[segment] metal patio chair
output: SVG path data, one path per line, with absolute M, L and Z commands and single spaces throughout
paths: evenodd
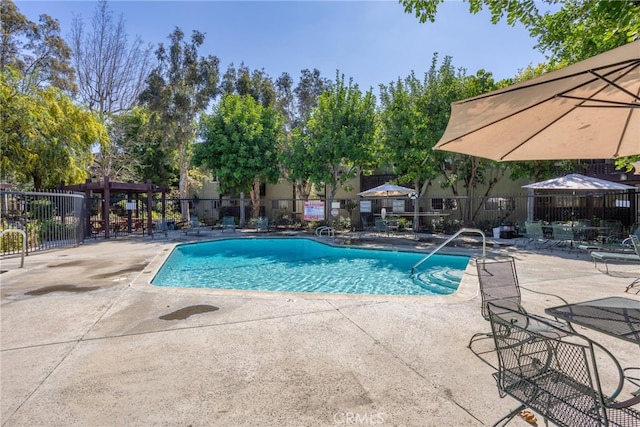
M 542 416 L 546 420 L 560 426 L 594 427 L 599 426 L 635 427 L 640 426 L 640 412 L 630 406 L 640 403 L 640 395 L 621 402 L 615 400 L 625 385 L 624 373 L 615 357 L 603 347 L 582 335 L 557 328 L 551 323 L 547 324 L 544 332 L 535 331 L 528 327 L 531 322 L 541 322 L 541 320 L 513 309 L 507 305 L 498 302 L 487 304 L 495 346 L 498 356 L 498 371 L 494 374 L 501 397 L 510 396 L 522 404 L 496 422 L 494 426 L 505 425 L 524 409 L 528 408 Z M 617 373 L 614 390 L 610 393 L 604 392 L 600 379 L 600 371 L 607 362 Z
M 232 216 L 224 216 L 222 220 L 222 233 L 226 230 L 231 230 L 235 233 L 236 227 L 235 218 Z
M 521 304 L 521 292 L 514 259 L 510 257 L 488 260 L 476 260 L 476 265 L 479 283 L 479 291 L 481 298 L 481 313 L 484 319 L 490 321 L 488 303 L 499 302 L 512 308 L 514 312 L 519 312 L 530 317 L 554 324 L 559 328 L 565 330 L 571 330 L 571 326 L 567 323 L 528 314 Z M 476 351 L 473 346 L 474 341 L 492 338 L 492 332 L 479 332 L 472 336 L 467 347 L 477 356 L 486 363 L 496 368 L 481 356 L 496 350 L 492 348 L 484 351 Z M 528 327 L 534 330 L 544 330 L 547 324 L 531 321 Z M 566 303 L 561 297 L 555 297 Z

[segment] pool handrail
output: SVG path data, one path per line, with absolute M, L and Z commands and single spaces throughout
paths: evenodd
M 11 228 L 12 229 L 7 229 L 0 232 L 0 237 L 5 234 L 8 233 L 18 233 L 22 235 L 22 244 L 21 259 L 20 268 L 24 268 L 24 261 L 25 255 L 27 251 L 27 235 L 25 231 L 21 229 L 17 229 Z
M 435 254 L 441 249 L 460 235 L 464 233 L 476 233 L 482 235 L 482 259 L 486 258 L 486 237 L 483 231 L 479 229 L 469 228 L 462 228 L 428 254 L 413 266 L 411 269 L 410 277 L 413 278 L 416 268 L 418 267 L 428 259 Z

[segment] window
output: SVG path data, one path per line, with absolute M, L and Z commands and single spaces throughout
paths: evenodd
M 457 200 L 453 198 L 433 198 L 431 201 L 431 206 L 432 210 L 457 210 Z
M 486 199 L 485 204 L 485 210 L 502 211 L 513 211 L 515 208 L 515 200 L 512 198 L 495 197 L 491 197 Z
M 272 209 L 275 209 L 284 211 L 291 210 L 289 200 L 277 199 L 276 200 L 272 200 Z

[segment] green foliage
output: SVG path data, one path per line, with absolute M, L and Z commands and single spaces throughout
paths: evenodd
M 71 50 L 64 40 L 60 35 L 60 29 L 58 21 L 45 14 L 40 15 L 39 24 L 30 21 L 20 12 L 11 0 L 0 0 L 0 15 L 1 19 L 0 32 L 0 71 L 5 72 L 8 66 L 28 77 L 33 85 L 39 86 L 46 84 L 54 86 L 64 91 L 75 93 L 74 72 L 70 62 Z
M 556 62 L 568 64 L 593 56 L 640 38 L 640 3 L 636 0 L 562 0 L 520 0 L 516 1 L 498 0 L 466 0 L 469 4 L 470 13 L 477 13 L 485 7 L 490 11 L 492 23 L 497 23 L 503 19 L 510 25 L 520 22 L 527 28 L 532 36 L 538 39 L 538 48 L 543 52 L 551 52 L 550 58 L 552 63 Z M 406 12 L 415 14 L 421 22 L 434 22 L 438 6 L 445 0 L 399 0 Z
M 341 187 L 361 169 L 365 171 L 374 167 L 377 162 L 376 155 L 379 151 L 374 138 L 376 129 L 375 98 L 371 91 L 362 94 L 357 85 L 353 85 L 351 80 L 345 85 L 344 76 L 338 76 L 332 88 L 321 95 L 317 106 L 312 112 L 308 124 L 308 134 L 301 136 L 299 149 L 306 152 L 305 162 L 306 168 L 310 173 L 309 179 L 316 185 L 331 185 L 331 201 L 337 189 Z
M 92 159 L 91 148 L 93 144 L 105 141 L 107 135 L 104 127 L 94 115 L 77 106 L 56 87 L 40 88 L 31 81 L 22 77 L 19 72 L 7 68 L 0 77 L 0 103 L 3 107 L 0 113 L 0 145 L 2 149 L 0 161 L 0 169 L 3 177 L 12 174 L 21 182 L 33 182 L 33 186 L 37 189 L 56 186 L 62 181 L 69 183 L 83 182 L 87 175 L 87 168 Z
M 177 164 L 178 154 L 174 148 L 162 143 L 162 136 L 158 129 L 150 124 L 150 112 L 142 107 L 137 107 L 129 112 L 113 115 L 108 125 L 109 132 L 111 136 L 111 145 L 103 149 L 97 162 L 100 167 L 104 156 L 112 156 L 111 161 L 105 162 L 105 166 L 111 168 L 110 172 L 105 170 L 95 175 L 102 176 L 119 177 L 123 180 L 131 179 L 138 182 L 144 182 L 148 180 L 160 186 L 167 187 L 175 185 L 179 178 L 179 172 Z
M 198 57 L 198 49 L 204 42 L 204 34 L 194 30 L 190 42 L 185 41 L 185 34 L 177 27 L 170 36 L 170 45 L 167 49 L 162 43 L 155 52 L 159 63 L 147 79 L 147 86 L 140 96 L 141 102 L 146 105 L 151 113 L 149 121 L 155 132 L 162 136 L 165 153 L 177 152 L 177 165 L 180 172 L 179 183 L 180 198 L 188 199 L 188 171 L 191 166 L 192 144 L 195 139 L 197 119 L 201 115 L 218 93 L 219 73 L 219 60 L 214 56 Z M 182 203 L 182 215 L 188 219 L 188 204 Z
M 256 181 L 273 183 L 278 181 L 280 171 L 278 166 L 276 149 L 281 138 L 282 119 L 274 109 L 264 107 L 250 96 L 233 95 L 224 96 L 212 115 L 205 116 L 202 121 L 202 132 L 203 142 L 195 147 L 194 163 L 206 167 L 219 177 L 222 191 L 227 192 L 233 190 L 240 192 L 249 192 Z
M 262 70 L 255 70 L 251 73 L 248 67 L 242 63 L 237 71 L 231 63 L 223 77 L 222 86 L 223 94 L 227 95 L 234 94 L 251 96 L 265 107 L 273 107 L 276 101 L 276 95 L 274 86 L 270 77 Z
M 30 216 L 34 219 L 41 221 L 45 221 L 50 220 L 56 215 L 56 208 L 52 200 L 40 199 L 42 200 L 33 200 L 29 202 L 29 208 Z
M 333 220 L 333 228 L 337 230 L 347 231 L 351 231 L 351 219 L 348 217 L 338 216 L 334 222 Z
M 42 221 L 38 221 L 36 224 L 37 227 L 39 240 L 43 242 L 58 239 L 62 236 L 67 235 L 73 228 L 72 226 L 66 225 L 57 220 L 51 219 Z
M 520 21 L 528 30 L 530 34 L 538 40 L 537 48 L 541 51 L 549 54 L 550 69 L 571 64 L 607 51 L 633 41 L 640 39 L 640 2 L 636 0 L 543 0 L 521 0 L 517 1 L 499 0 L 466 0 L 469 4 L 470 13 L 477 13 L 486 6 L 491 14 L 491 20 L 494 24 L 505 18 L 510 26 Z M 415 14 L 421 22 L 435 21 L 438 6 L 445 0 L 399 0 L 406 12 Z M 633 159 L 617 159 L 617 165 L 622 168 L 628 167 Z

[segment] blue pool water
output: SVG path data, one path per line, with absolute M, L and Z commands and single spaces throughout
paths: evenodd
M 304 238 L 241 238 L 180 245 L 175 248 L 152 281 L 155 286 L 298 292 L 319 292 L 353 294 L 414 295 L 441 295 L 455 293 L 470 257 L 447 255 L 435 255 L 420 266 L 418 274 L 410 277 L 411 268 L 426 255 L 422 253 L 335 247 Z

